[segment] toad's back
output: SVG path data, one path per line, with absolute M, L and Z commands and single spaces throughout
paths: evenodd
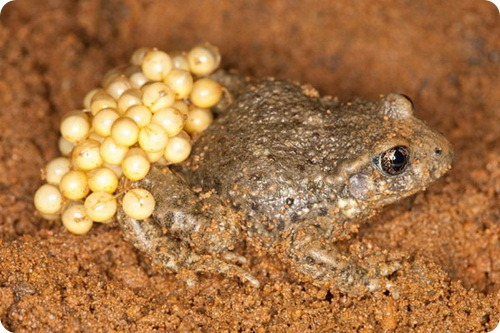
M 342 115 L 343 110 L 334 102 L 309 96 L 306 90 L 300 86 L 284 81 L 265 80 L 248 87 L 235 101 L 231 106 L 202 136 L 196 143 L 185 170 L 191 185 L 200 186 L 205 190 L 213 189 L 222 196 L 230 199 L 233 204 L 252 216 L 266 216 L 279 222 L 300 220 L 307 216 L 325 214 L 327 207 L 331 206 L 340 185 L 331 180 L 336 173 L 337 166 L 344 160 L 354 159 L 357 154 L 356 142 L 360 137 L 351 134 L 364 129 L 362 124 Z

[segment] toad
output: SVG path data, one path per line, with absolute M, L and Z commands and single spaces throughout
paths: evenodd
M 127 239 L 173 273 L 185 268 L 197 272 L 210 271 L 237 277 L 259 287 L 259 281 L 239 265 L 246 260 L 232 251 L 238 243 L 247 240 L 289 263 L 298 274 L 318 285 L 332 285 L 345 292 L 359 293 L 379 289 L 400 266 L 397 261 L 377 262 L 364 262 L 337 247 L 338 241 L 348 239 L 354 226 L 366 221 L 382 207 L 423 190 L 450 169 L 452 150 L 448 140 L 413 116 L 414 105 L 405 95 L 389 94 L 375 104 L 359 98 L 344 104 L 328 97 L 320 97 L 314 89 L 291 82 L 272 79 L 245 80 L 236 75 L 220 72 L 212 76 L 227 88 L 225 99 L 216 107 L 217 119 L 194 143 L 191 156 L 182 164 L 171 168 L 154 166 L 146 178 L 132 185 L 144 188 L 152 193 L 157 203 L 153 216 L 143 221 L 132 219 L 119 210 L 118 221 Z

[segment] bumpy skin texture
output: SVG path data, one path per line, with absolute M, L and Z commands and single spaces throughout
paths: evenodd
M 318 284 L 333 285 L 346 292 L 360 293 L 379 288 L 384 283 L 384 277 L 398 269 L 398 262 L 370 262 L 362 264 L 336 248 L 335 242 L 349 235 L 350 225 L 363 222 L 381 207 L 422 190 L 431 182 L 443 175 L 450 167 L 452 152 L 449 142 L 413 116 L 413 106 L 409 98 L 391 93 L 376 104 L 359 99 L 345 105 L 319 96 L 310 88 L 289 82 L 270 79 L 258 81 L 245 81 L 234 75 L 218 72 L 214 77 L 222 82 L 230 93 L 218 107 L 219 116 L 214 123 L 195 143 L 192 154 L 186 162 L 171 169 L 154 167 L 146 179 L 134 185 L 149 189 L 158 201 L 153 217 L 145 221 L 136 221 L 119 212 L 119 221 L 128 239 L 172 271 L 176 272 L 184 266 L 196 271 L 212 270 L 246 279 L 256 286 L 260 283 L 237 265 L 228 261 L 235 243 L 245 237 L 278 254 L 306 278 Z M 390 175 L 380 161 L 391 163 L 390 155 L 396 159 L 393 163 L 405 162 L 398 174 Z M 407 156 L 384 154 L 395 147 L 403 147 Z

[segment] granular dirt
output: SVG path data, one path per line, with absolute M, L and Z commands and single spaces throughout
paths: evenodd
M 363 0 L 357 1 L 308 1 L 254 0 L 250 1 L 60 0 L 37 1 L 17 0 L 6 5 L 0 18 L 0 319 L 7 329 L 18 332 L 148 332 L 152 331 L 221 332 L 489 332 L 500 320 L 500 37 L 500 14 L 492 3 L 480 0 L 448 1 Z M 247 267 L 264 285 L 258 290 L 235 279 L 206 274 L 191 288 L 179 278 L 160 269 L 123 239 L 115 225 L 101 225 L 93 228 L 87 236 L 72 236 L 57 222 L 44 221 L 34 210 L 32 196 L 41 183 L 40 170 L 48 160 L 57 156 L 58 125 L 62 114 L 80 106 L 85 92 L 96 86 L 106 71 L 127 61 L 133 50 L 143 45 L 169 50 L 185 50 L 204 40 L 220 46 L 224 68 L 234 68 L 246 75 L 286 78 L 312 84 L 321 92 L 347 100 L 356 95 L 375 100 L 381 94 L 396 91 L 411 96 L 417 107 L 417 116 L 445 134 L 457 151 L 453 170 L 429 189 L 384 210 L 348 244 L 353 251 L 370 246 L 406 257 L 404 266 L 393 278 L 398 294 L 381 291 L 361 296 L 347 295 L 299 281 L 285 265 L 249 246 L 239 251 L 251 260 Z

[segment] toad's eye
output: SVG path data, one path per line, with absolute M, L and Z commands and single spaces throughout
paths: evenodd
M 395 176 L 400 174 L 404 172 L 409 163 L 410 156 L 410 152 L 408 147 L 404 146 L 396 146 L 387 150 L 374 158 L 373 162 L 383 173 L 389 176 Z

